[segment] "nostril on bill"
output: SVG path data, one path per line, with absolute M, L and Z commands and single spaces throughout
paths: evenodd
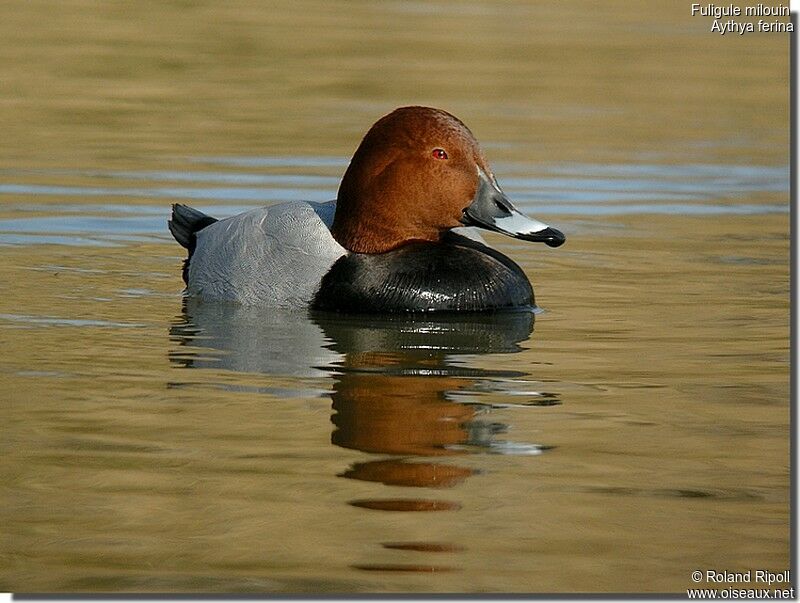
M 494 198 L 493 200 L 496 207 L 505 215 L 511 215 L 511 210 L 498 198 Z

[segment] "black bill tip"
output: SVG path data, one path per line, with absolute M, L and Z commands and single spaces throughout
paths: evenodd
M 542 242 L 551 247 L 558 247 L 565 243 L 566 239 L 565 235 L 560 231 L 551 227 L 547 227 L 546 229 L 532 233 L 528 233 L 517 235 L 517 238 L 534 242 Z

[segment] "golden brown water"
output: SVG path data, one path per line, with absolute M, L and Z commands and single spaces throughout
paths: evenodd
M 107 3 L 70 1 L 7 3 L 0 19 L 0 121 L 4 137 L 0 157 L 0 381 L 4 395 L 0 499 L 0 589 L 22 592 L 685 592 L 693 570 L 786 570 L 789 563 L 789 396 L 788 37 L 772 34 L 721 37 L 708 32 L 709 19 L 689 16 L 689 3 L 562 2 L 502 3 L 147 2 Z M 355 320 L 182 303 L 179 249 L 165 229 L 169 203 L 186 201 L 219 216 L 283 198 L 329 199 L 362 133 L 380 115 L 409 102 L 443 107 L 462 118 L 482 142 L 501 183 L 523 209 L 565 231 L 569 242 L 559 250 L 487 236 L 530 274 L 543 314 L 459 320 Z

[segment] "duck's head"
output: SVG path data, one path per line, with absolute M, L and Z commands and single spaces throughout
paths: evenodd
M 519 212 L 500 188 L 473 135 L 463 123 L 451 114 L 438 109 L 414 106 L 397 109 L 374 124 L 365 136 L 355 153 L 340 185 L 332 234 L 343 247 L 356 253 L 380 253 L 394 249 L 409 241 L 438 241 L 449 229 L 465 225 L 476 226 L 525 240 L 543 242 L 552 247 L 560 246 L 566 240 L 562 233 Z

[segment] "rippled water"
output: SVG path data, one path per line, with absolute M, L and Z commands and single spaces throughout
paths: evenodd
M 0 165 L 0 382 L 5 393 L 0 469 L 0 588 L 21 592 L 684 592 L 695 569 L 784 571 L 789 563 L 789 229 L 785 107 L 785 40 L 774 36 L 717 42 L 678 8 L 644 16 L 618 1 L 596 6 L 592 28 L 564 3 L 461 4 L 455 16 L 447 6 L 384 2 L 335 11 L 323 3 L 281 5 L 174 3 L 128 10 L 66 2 L 61 15 L 49 15 L 48 3 L 19 5 L 0 28 L 0 51 L 9 59 L 13 103 L 0 105 L 0 115 L 12 116 Z M 485 238 L 519 263 L 533 281 L 540 312 L 480 316 L 352 317 L 200 303 L 182 298 L 181 250 L 165 229 L 170 202 L 190 203 L 219 218 L 282 199 L 331 200 L 353 148 L 369 123 L 393 107 L 413 101 L 452 109 L 475 130 L 503 187 L 521 209 L 567 232 L 568 244 L 555 250 L 489 234 Z M 386 63 L 417 88 L 411 93 L 381 69 Z M 731 89 L 724 77 L 735 67 L 748 76 Z M 308 28 L 316 34 L 300 41 L 289 25 Z
M 269 203 L 288 200 L 326 201 L 335 198 L 339 176 L 349 163 L 346 157 L 257 157 L 251 158 L 206 158 L 197 161 L 213 167 L 230 166 L 230 171 L 181 170 L 150 172 L 122 171 L 6 170 L 0 193 L 9 197 L 0 220 L 0 243 L 37 243 L 114 245 L 126 241 L 166 239 L 163 226 L 167 203 L 192 201 L 214 216 L 227 216 Z M 500 163 L 496 169 L 504 174 L 503 186 L 522 209 L 536 215 L 587 216 L 608 216 L 632 214 L 721 215 L 787 214 L 787 202 L 752 202 L 755 195 L 785 193 L 788 189 L 788 167 L 705 165 L 562 165 L 544 166 Z M 241 171 L 245 167 L 313 170 L 315 175 L 275 174 Z M 65 185 L 43 184 L 61 178 L 80 180 L 82 184 Z M 109 200 L 104 204 L 90 203 L 95 197 Z M 145 186 L 129 187 L 128 182 L 145 182 Z M 131 205 L 125 199 L 135 199 L 139 204 Z M 35 202 L 46 196 L 48 204 Z M 528 175 L 542 170 L 541 177 Z

